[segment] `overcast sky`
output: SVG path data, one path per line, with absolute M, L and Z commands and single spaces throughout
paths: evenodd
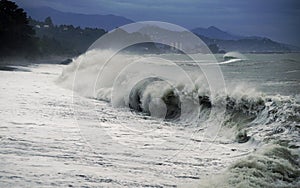
M 294 44 L 300 46 L 300 0 L 15 0 L 20 6 L 47 6 L 62 11 L 90 14 L 111 14 L 123 16 L 136 21 L 143 21 L 147 20 L 168 22 L 180 25 L 189 29 L 197 27 L 202 27 L 215 26 L 232 33 L 243 35 L 253 35 L 264 36 L 282 42 Z

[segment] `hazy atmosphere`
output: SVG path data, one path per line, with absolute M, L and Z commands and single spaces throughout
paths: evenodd
M 26 7 L 39 6 L 47 6 L 61 11 L 88 14 L 111 14 L 123 16 L 134 21 L 156 21 L 156 20 L 169 22 L 180 25 L 188 29 L 192 29 L 198 27 L 204 27 L 215 26 L 232 33 L 242 35 L 255 35 L 268 37 L 277 41 L 300 46 L 300 1 L 296 0 L 255 0 L 247 1 L 225 0 L 188 0 L 184 1 L 178 0 L 167 0 L 163 1 L 157 0 L 112 0 L 108 1 L 104 0 L 54 0 L 50 1 L 44 0 L 16 0 L 17 3 Z

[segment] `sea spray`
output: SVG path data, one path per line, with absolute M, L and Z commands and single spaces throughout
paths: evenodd
M 199 183 L 199 187 L 204 188 L 208 188 L 221 187 L 226 188 L 237 187 L 250 188 L 255 187 L 278 188 L 299 187 L 300 183 L 300 173 L 299 154 L 295 150 L 291 150 L 279 145 L 271 144 L 267 144 L 258 149 L 257 151 L 244 158 L 237 161 L 228 168 L 228 169 L 218 176 L 213 178 L 204 179 Z

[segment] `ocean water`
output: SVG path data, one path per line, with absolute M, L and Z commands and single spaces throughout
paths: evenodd
M 300 104 L 300 54 L 234 54 L 235 58 L 224 60 L 223 55 L 216 55 L 216 61 L 204 55 L 201 62 L 194 62 L 185 55 L 146 55 L 118 54 L 105 63 L 104 59 L 112 54 L 108 51 L 91 51 L 77 58 L 69 65 L 58 65 L 52 64 L 23 67 L 18 71 L 0 71 L 0 111 L 1 124 L 0 131 L 0 187 L 227 187 L 300 187 L 299 152 Z M 214 78 L 222 78 L 224 85 L 214 82 Z M 210 72 L 211 67 L 220 72 Z

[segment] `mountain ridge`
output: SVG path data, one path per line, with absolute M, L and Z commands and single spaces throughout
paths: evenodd
M 99 28 L 107 30 L 111 30 L 126 24 L 133 23 L 133 21 L 129 19 L 122 16 L 118 16 L 111 14 L 106 15 L 96 14 L 87 14 L 68 12 L 64 12 L 48 7 L 27 7 L 23 8 L 25 9 L 29 16 L 37 20 L 42 21 L 47 17 L 51 17 L 51 18 L 55 24 L 70 24 L 76 26 L 84 27 Z
M 265 52 L 289 52 L 300 51 L 299 47 L 294 46 L 277 42 L 265 37 L 253 36 L 243 36 L 224 31 L 215 26 L 211 26 L 207 28 L 198 27 L 194 29 L 189 30 L 201 38 L 207 45 L 216 44 L 222 51 L 233 51 L 231 50 L 246 52 L 252 52 L 256 53 Z M 116 16 L 111 14 L 107 15 L 91 14 L 87 14 L 67 12 L 62 12 L 52 8 L 48 7 L 38 7 L 33 8 L 25 8 L 29 16 L 33 17 L 35 19 L 39 20 L 43 20 L 47 17 L 50 16 L 55 24 L 61 25 L 70 24 L 75 26 L 95 28 L 101 28 L 107 31 L 111 30 L 126 24 L 132 23 L 133 21 L 121 16 Z
M 250 37 L 246 36 L 246 37 L 241 36 L 233 38 L 234 37 L 224 39 L 224 38 L 220 39 L 214 38 L 210 35 L 210 37 L 195 33 L 193 34 L 197 35 L 207 45 L 213 49 L 213 53 L 222 53 L 232 51 L 238 51 L 244 53 L 282 53 L 299 52 L 300 48 L 294 46 L 281 43 L 270 39 L 265 37 L 252 36 Z M 156 35 L 157 32 L 161 33 L 161 37 L 164 37 L 164 35 L 172 35 L 174 39 L 178 39 L 177 42 L 186 44 L 188 41 L 180 41 L 181 39 L 182 32 L 172 31 L 163 28 L 155 27 L 149 27 L 140 28 L 139 32 L 150 35 Z M 218 32 L 223 32 L 223 31 L 214 26 L 212 26 L 206 29 L 211 30 L 218 30 Z M 157 38 L 158 42 L 160 40 L 167 40 L 164 38 Z
M 191 31 L 196 34 L 205 36 L 206 37 L 217 39 L 228 40 L 236 40 L 244 38 L 242 37 L 244 36 L 239 36 L 222 30 L 214 26 L 211 26 L 207 28 L 199 27 L 192 29 Z

